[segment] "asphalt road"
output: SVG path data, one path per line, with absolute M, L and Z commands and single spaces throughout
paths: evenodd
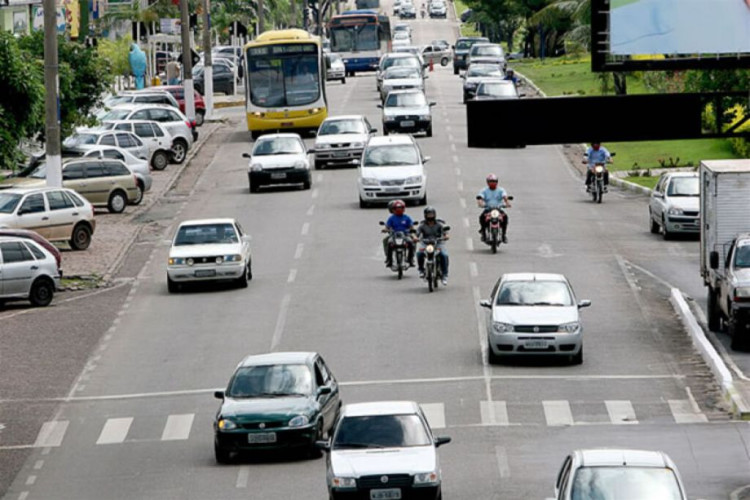
M 276 350 L 315 350 L 322 354 L 341 384 L 344 402 L 409 398 L 421 402 L 437 434 L 452 436 L 453 442 L 441 449 L 445 498 L 543 498 L 551 496 L 554 478 L 565 454 L 576 448 L 610 446 L 665 450 L 682 471 L 690 498 L 721 499 L 748 482 L 748 424 L 730 421 L 710 373 L 690 346 L 667 300 L 669 288 L 649 273 L 680 285 L 696 247 L 694 241 L 661 242 L 646 231 L 644 198 L 620 192 L 611 193 L 602 205 L 592 205 L 558 147 L 537 147 L 520 150 L 468 150 L 460 81 L 448 66 L 429 74 L 428 97 L 439 104 L 433 108 L 435 137 L 418 141 L 428 156 L 428 201 L 452 227 L 450 285 L 430 294 L 412 271 L 400 282 L 383 267 L 379 222 L 387 215 L 386 209 L 358 209 L 355 169 L 316 171 L 312 190 L 279 189 L 249 195 L 242 153 L 250 150 L 249 135 L 238 119 L 214 137 L 204 172 L 149 215 L 155 229 L 138 245 L 123 271 L 121 288 L 49 310 L 77 319 L 65 332 L 70 338 L 85 333 L 99 341 L 80 348 L 57 354 L 57 343 L 41 344 L 45 364 L 26 366 L 32 374 L 64 361 L 70 366 L 51 380 L 50 390 L 8 383 L 0 403 L 0 470 L 8 475 L 6 499 L 265 499 L 326 497 L 324 461 L 282 457 L 261 457 L 225 467 L 214 464 L 211 423 L 218 404 L 211 391 L 224 387 L 237 362 L 245 355 Z M 579 299 L 593 299 L 592 307 L 584 310 L 585 364 L 572 367 L 542 359 L 489 367 L 483 357 L 484 316 L 477 304 L 504 271 L 562 272 L 570 278 Z M 236 217 L 253 237 L 254 279 L 245 291 L 216 286 L 175 295 L 167 294 L 165 270 L 169 238 L 177 220 L 217 216 Z M 511 211 L 510 244 L 494 256 L 478 239 L 474 196 L 492 171 L 516 199 Z M 381 129 L 374 78 L 366 74 L 328 87 L 332 113 L 363 113 Z M 3 318 L 1 337 L 20 359 L 25 356 L 21 335 L 33 316 L 36 335 L 60 336 L 60 320 L 32 314 Z M 455 37 L 451 21 L 412 21 L 418 42 Z

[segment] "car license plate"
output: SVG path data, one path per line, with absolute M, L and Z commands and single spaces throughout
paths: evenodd
M 343 157 L 347 156 L 347 152 L 345 151 L 337 151 L 333 153 L 334 158 L 335 157 Z
M 288 176 L 287 175 L 286 173 L 271 173 L 270 177 L 272 178 L 270 179 L 284 179 Z
M 216 271 L 214 270 L 196 270 L 195 272 L 195 276 L 198 277 L 212 277 L 216 275 Z
M 370 495 L 370 500 L 385 500 L 402 499 L 400 488 L 392 488 L 390 489 L 377 489 L 371 490 Z
M 549 346 L 549 342 L 546 340 L 528 340 L 524 342 L 524 347 L 527 349 L 547 349 Z
M 400 122 L 400 126 L 405 128 L 409 127 L 413 127 L 415 126 L 415 122 L 411 120 L 405 120 L 407 121 L 402 121 Z
M 386 187 L 385 190 L 387 192 L 398 192 L 402 189 L 399 187 Z
M 253 444 L 260 444 L 275 443 L 277 440 L 277 436 L 275 432 L 270 432 L 266 433 L 254 433 L 248 434 L 248 443 Z

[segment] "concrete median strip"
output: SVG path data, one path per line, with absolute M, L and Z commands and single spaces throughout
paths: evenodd
M 672 288 L 670 301 L 681 319 L 694 345 L 710 369 L 720 386 L 725 399 L 730 406 L 730 410 L 734 416 L 743 420 L 750 420 L 750 408 L 735 386 L 732 374 L 722 358 L 706 336 L 705 332 L 696 319 L 682 292 L 676 288 Z

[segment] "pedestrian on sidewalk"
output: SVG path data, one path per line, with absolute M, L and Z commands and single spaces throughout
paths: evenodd
M 180 65 L 176 60 L 171 60 L 166 66 L 166 71 L 167 81 L 169 85 L 178 85 L 180 82 L 180 74 L 181 70 Z

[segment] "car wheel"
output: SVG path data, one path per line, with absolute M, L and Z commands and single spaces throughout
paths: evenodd
M 341 80 L 342 85 L 343 84 L 346 84 L 346 77 L 343 77 Z
M 307 190 L 311 189 L 311 179 L 308 178 L 307 180 L 303 182 L 302 187 L 303 190 Z
M 250 258 L 249 258 L 247 266 L 247 279 L 248 281 L 252 280 L 253 276 L 252 271 L 252 262 Z
M 744 351 L 748 350 L 748 340 L 745 333 L 737 330 L 741 330 L 743 329 L 738 329 L 735 320 L 732 320 L 727 323 L 728 329 L 727 327 L 728 333 L 731 337 L 731 342 L 730 346 L 732 350 L 737 351 Z
M 662 217 L 662 227 L 661 225 L 662 235 L 664 240 L 670 240 L 672 235 L 671 234 L 668 230 L 665 221 L 664 217 Z
M 137 194 L 135 198 L 129 203 L 132 205 L 138 205 L 143 201 L 144 195 L 144 188 L 143 184 L 140 180 L 137 184 Z
M 205 112 L 203 111 L 196 111 L 196 117 L 195 122 L 196 120 L 196 126 L 202 126 L 205 120 Z
M 171 150 L 172 156 L 172 161 L 175 163 L 180 164 L 184 162 L 186 158 L 188 149 L 187 142 L 183 139 L 176 139 L 173 143 Z
M 167 279 L 168 291 L 170 294 L 177 293 L 180 291 L 180 284 L 174 281 L 168 276 Z
M 582 345 L 578 353 L 570 357 L 571 364 L 576 365 L 581 365 L 583 362 L 583 348 Z
M 492 365 L 499 364 L 500 364 L 501 360 L 501 357 L 493 352 L 492 348 L 488 346 L 488 364 Z
M 169 163 L 169 156 L 167 152 L 163 150 L 158 150 L 160 151 L 155 152 L 151 160 L 151 164 L 154 170 L 161 171 L 167 167 Z
M 31 287 L 29 295 L 29 300 L 34 307 L 44 307 L 49 305 L 53 299 L 54 291 L 54 284 L 48 277 L 40 277 L 35 280 Z
M 127 205 L 128 201 L 127 196 L 123 191 L 119 189 L 110 194 L 107 206 L 110 213 L 122 213 Z
M 454 65 L 453 69 L 453 73 L 454 75 L 458 75 L 459 74 L 459 70 L 457 66 Z
M 707 300 L 707 317 L 709 330 L 716 331 L 720 331 L 721 325 L 721 312 L 719 308 L 717 293 L 710 287 L 708 287 Z
M 654 220 L 653 215 L 651 210 L 649 209 L 650 230 L 651 234 L 658 234 L 659 232 L 659 224 Z
M 427 197 L 426 192 L 423 197 L 418 201 L 418 205 L 420 206 L 424 206 L 427 205 Z
M 322 455 L 322 450 L 318 449 L 315 445 L 316 441 L 323 440 L 324 435 L 322 418 L 320 423 L 318 424 L 316 434 L 309 448 L 308 453 L 309 458 L 314 459 L 319 459 Z
M 448 65 L 449 61 L 450 60 L 446 57 L 443 57 L 441 60 L 441 66 L 445 67 L 446 66 Z
M 216 462 L 220 464 L 227 464 L 231 463 L 231 451 L 221 448 L 216 442 L 214 446 L 215 456 Z
M 433 135 L 432 127 L 431 125 L 425 130 L 426 137 L 432 137 Z
M 369 207 L 369 203 L 360 197 L 359 202 L 359 207 L 362 209 L 367 208 Z
M 248 286 L 248 269 L 246 266 L 244 270 L 243 269 L 243 274 L 238 278 L 237 279 L 236 283 L 238 288 L 247 288 Z
M 79 223 L 79 224 L 75 226 L 70 239 L 69 243 L 71 247 L 75 250 L 86 250 L 90 246 L 92 233 L 90 227 L 83 223 Z

